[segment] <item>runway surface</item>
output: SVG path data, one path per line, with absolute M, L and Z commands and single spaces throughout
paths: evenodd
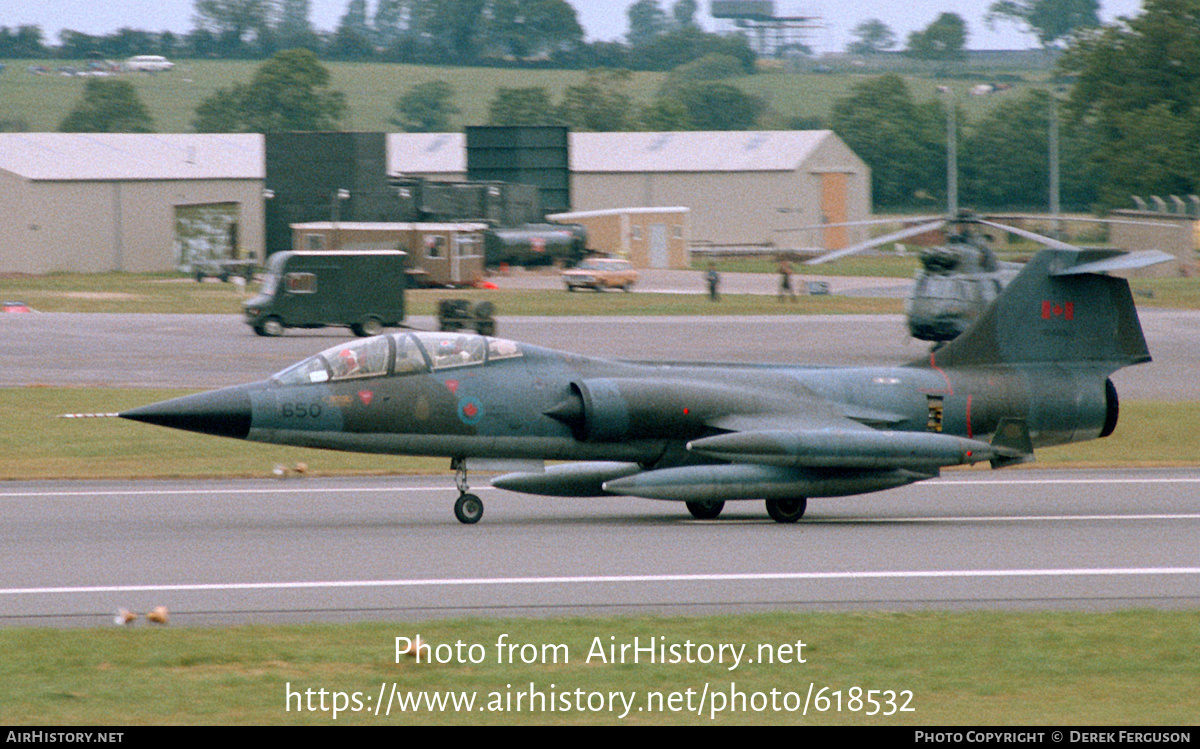
M 28 385 L 213 388 L 263 379 L 298 360 L 352 337 L 347 330 L 338 328 L 288 332 L 278 339 L 256 337 L 239 317 L 230 315 L 140 315 L 48 313 L 36 315 L 0 315 L 0 386 Z M 589 355 L 631 359 L 845 365 L 898 364 L 927 356 L 928 346 L 907 336 L 902 316 L 872 315 L 657 317 L 526 317 L 501 315 L 497 335 L 548 347 Z M 1140 312 L 1154 362 L 1122 370 L 1112 377 L 1123 400 L 1195 400 L 1200 396 L 1200 311 L 1149 309 Z M 433 319 L 417 317 L 409 321 L 414 328 L 433 329 Z
M 545 499 L 487 489 L 474 477 L 488 510 L 479 526 L 463 527 L 452 517 L 453 482 L 450 476 L 259 481 L 11 482 L 1 484 L 0 625 L 91 626 L 108 622 L 118 607 L 142 611 L 164 604 L 179 624 L 292 621 L 647 612 L 689 614 L 719 611 L 956 608 L 1195 608 L 1200 599 L 1200 475 L 1190 471 L 1083 472 L 1079 471 L 953 471 L 944 479 L 862 497 L 811 501 L 805 523 L 784 527 L 768 520 L 760 502 L 731 503 L 720 521 L 695 522 L 681 505 L 630 498 Z M 237 316 L 40 314 L 0 316 L 0 386 L 37 385 L 209 388 L 256 380 L 349 337 L 346 330 L 292 331 L 278 339 L 259 339 Z M 501 315 L 498 335 L 586 354 L 638 359 L 809 363 L 834 365 L 895 364 L 926 356 L 926 345 L 907 338 L 899 316 L 796 316 L 656 318 L 529 318 Z M 1113 377 L 1123 400 L 1194 400 L 1200 395 L 1200 312 L 1143 309 L 1142 318 L 1155 363 L 1122 370 Z M 414 327 L 432 328 L 432 319 L 414 319 Z
M 672 614 L 792 610 L 988 608 L 1102 610 L 1132 607 L 1193 608 L 1200 602 L 1200 476 L 1188 471 L 1148 471 L 964 471 L 934 481 L 859 498 L 813 500 L 804 523 L 788 526 L 769 521 L 760 502 L 730 503 L 721 520 L 695 521 L 680 504 L 617 497 L 594 500 L 535 498 L 480 488 L 488 510 L 479 526 L 462 526 L 452 517 L 453 481 L 448 477 L 308 479 L 250 481 L 20 482 L 1 485 L 4 584 L 0 592 L 0 624 L 89 627 L 108 623 L 119 607 L 141 612 L 166 605 L 176 625 L 380 619 L 415 620 L 453 616 L 537 616 L 650 612 Z

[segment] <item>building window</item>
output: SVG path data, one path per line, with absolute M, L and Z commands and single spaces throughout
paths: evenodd
M 446 237 L 439 235 L 428 235 L 423 238 L 426 258 L 439 258 L 443 257 L 446 244 Z
M 284 281 L 285 287 L 288 292 L 300 294 L 309 294 L 317 292 L 317 279 L 315 274 L 309 273 L 298 272 L 296 273 L 289 273 L 284 276 Z

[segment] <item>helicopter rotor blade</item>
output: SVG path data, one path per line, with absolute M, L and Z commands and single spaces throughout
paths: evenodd
M 1021 237 L 1035 241 L 1048 247 L 1058 249 L 1077 250 L 1082 249 L 1075 245 L 1067 243 L 1039 234 L 1025 230 L 981 219 L 975 219 L 973 223 L 978 223 L 1002 230 Z
M 932 221 L 942 219 L 937 216 L 922 216 L 924 217 L 884 218 L 867 220 L 831 223 L 826 223 L 804 226 L 775 229 L 775 233 L 787 233 L 804 231 L 821 230 L 831 228 L 874 225 L 899 223 L 903 221 Z
M 805 265 L 813 265 L 825 263 L 881 245 L 921 234 L 941 228 L 947 223 L 947 219 L 939 219 L 929 223 L 923 224 L 870 240 L 869 241 L 831 252 L 813 259 L 806 261 Z
M 1080 222 L 1129 225 L 1169 228 L 1179 228 L 1180 224 L 1165 223 L 1148 220 L 1124 219 L 1098 218 L 1075 216 L 1049 216 L 1042 214 L 1006 214 L 1005 218 L 1018 219 L 1028 219 L 1040 221 L 1050 220 L 1055 222 L 1072 223 Z

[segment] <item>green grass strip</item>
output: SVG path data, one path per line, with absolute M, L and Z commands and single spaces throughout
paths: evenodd
M 0 722 L 11 725 L 272 724 L 711 724 L 1016 725 L 1191 725 L 1196 721 L 1195 686 L 1200 680 L 1200 660 L 1194 657 L 1200 612 L 1131 611 L 1114 613 L 772 613 L 737 616 L 450 620 L 302 626 L 160 627 L 139 623 L 125 628 L 0 630 Z M 454 693 L 474 698 L 474 708 L 398 710 L 392 686 L 402 695 Z M 396 638 L 419 636 L 433 647 L 434 664 L 396 656 Z M 666 661 L 651 662 L 648 652 L 611 661 L 609 647 L 636 644 L 665 646 Z M 745 648 L 736 667 L 729 649 L 717 660 L 721 645 Z M 382 691 L 393 713 L 374 715 Z M 623 719 L 624 704 L 618 694 L 633 702 Z

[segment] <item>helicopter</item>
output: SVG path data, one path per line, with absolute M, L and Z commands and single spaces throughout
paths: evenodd
M 999 260 L 989 244 L 992 238 L 976 227 L 991 227 L 1057 249 L 1081 249 L 1074 245 L 1037 233 L 992 221 L 967 210 L 958 210 L 945 217 L 921 217 L 909 220 L 920 223 L 895 232 L 805 261 L 807 265 L 823 264 L 875 247 L 950 227 L 945 244 L 922 249 L 919 255 L 921 265 L 906 303 L 906 320 L 910 334 L 917 339 L 932 342 L 935 347 L 957 337 L 969 327 L 1020 271 L 1023 264 Z M 1173 259 L 1170 255 L 1155 251 L 1131 252 L 1124 261 L 1127 269 L 1143 267 Z M 889 223 L 892 219 L 828 225 L 823 227 Z

